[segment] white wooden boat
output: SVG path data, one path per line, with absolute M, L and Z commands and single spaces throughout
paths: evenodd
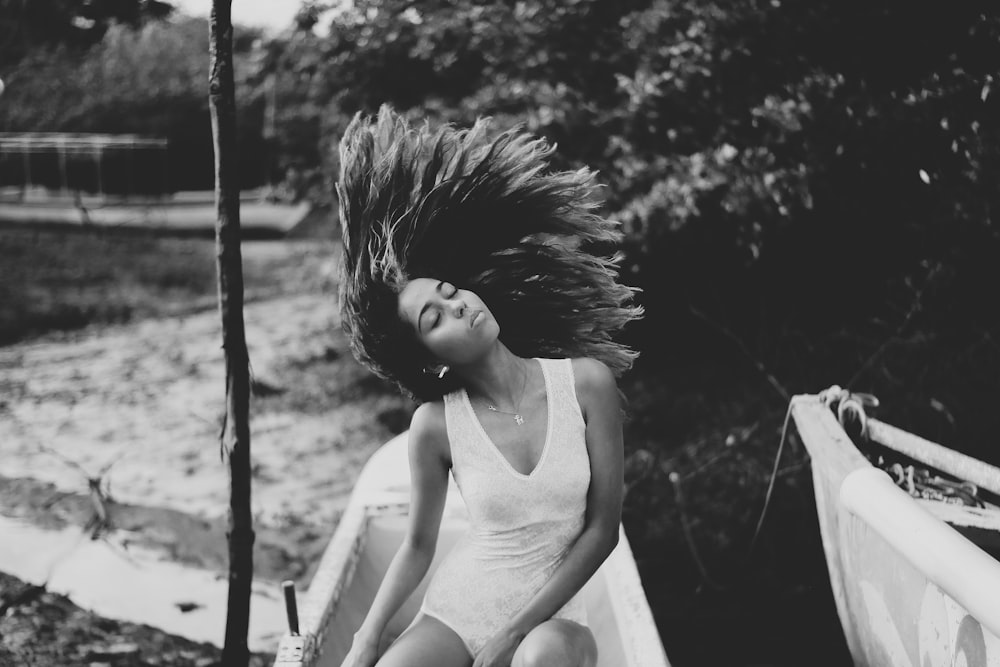
M 820 529 L 837 609 L 854 663 L 871 667 L 1000 667 L 1000 525 L 1000 509 L 995 504 L 1000 493 L 1000 470 L 873 419 L 861 418 L 871 448 L 956 479 L 974 483 L 985 500 L 982 507 L 963 506 L 936 499 L 917 498 L 897 486 L 888 473 L 871 464 L 846 433 L 830 407 L 861 416 L 860 404 L 836 387 L 817 396 L 796 396 L 789 407 L 798 431 L 810 454 Z
M 352 636 L 362 622 L 390 562 L 405 535 L 409 500 L 409 475 L 406 432 L 387 443 L 374 454 L 361 473 L 351 499 L 304 598 L 298 603 L 298 634 L 286 633 L 278 646 L 276 667 L 338 667 L 350 646 Z M 622 530 L 617 547 L 584 588 L 590 627 L 594 630 L 599 652 L 598 667 L 668 667 L 668 662 L 646 598 L 627 539 Z M 424 581 L 390 622 L 383 640 L 395 638 L 409 624 L 417 611 L 432 572 L 468 526 L 467 514 L 457 488 L 449 475 L 449 490 L 434 561 Z

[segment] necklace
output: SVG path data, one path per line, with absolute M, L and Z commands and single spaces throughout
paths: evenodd
M 493 405 L 488 403 L 487 407 L 490 411 L 513 416 L 514 420 L 518 426 L 522 426 L 525 421 L 519 410 L 521 400 L 523 400 L 523 397 L 526 386 L 527 373 L 527 369 L 525 369 L 522 382 L 522 386 L 515 409 L 515 412 L 511 412 L 500 410 Z

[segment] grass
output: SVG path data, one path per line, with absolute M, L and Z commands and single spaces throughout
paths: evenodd
M 217 302 L 215 245 L 210 239 L 160 237 L 150 232 L 100 229 L 76 230 L 42 228 L 0 227 L 0 346 L 52 333 L 70 331 L 92 325 L 118 324 L 141 319 L 214 308 Z M 336 246 L 330 233 L 323 238 L 302 238 L 292 241 L 259 241 L 242 244 L 246 300 L 333 289 Z

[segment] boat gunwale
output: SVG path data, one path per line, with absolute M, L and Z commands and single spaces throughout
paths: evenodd
M 329 620 L 337 611 L 342 591 L 351 583 L 360 555 L 364 552 L 368 537 L 367 525 L 374 517 L 405 512 L 408 504 L 398 502 L 373 505 L 359 497 L 352 499 L 337 525 L 334 534 L 325 550 L 299 610 L 299 636 L 295 637 L 286 632 L 280 640 L 275 666 L 290 667 L 294 665 L 308 666 L 314 664 L 320 654 L 325 638 L 324 630 Z M 282 659 L 282 655 L 293 653 L 284 647 L 294 645 L 304 640 L 299 659 Z
M 390 446 L 407 440 L 407 432 L 403 432 L 382 445 L 371 455 L 358 476 L 346 507 L 325 549 L 299 609 L 299 636 L 293 636 L 287 630 L 279 641 L 275 663 L 276 667 L 312 667 L 321 654 L 325 638 L 324 629 L 337 610 L 342 592 L 351 582 L 360 555 L 365 549 L 369 533 L 367 526 L 371 519 L 380 516 L 405 513 L 409 505 L 409 489 L 398 486 L 386 486 L 377 465 L 385 456 Z
M 603 577 L 608 599 L 613 609 L 616 621 L 627 621 L 618 624 L 618 629 L 627 662 L 624 667 L 669 667 L 669 662 L 644 591 L 631 548 L 624 530 L 624 526 L 619 524 L 619 543 L 594 575 Z M 657 647 L 656 655 L 650 655 L 645 647 Z
M 895 485 L 887 473 L 871 464 L 847 435 L 831 411 L 817 395 L 799 395 L 792 398 L 791 407 L 795 422 L 815 468 L 818 460 L 823 467 L 839 465 L 843 478 L 837 488 L 836 501 L 842 509 L 865 524 L 907 562 L 944 593 L 961 605 L 995 636 L 1000 636 L 1000 607 L 995 602 L 1000 586 L 1000 563 L 923 504 Z M 878 443 L 949 474 L 960 476 L 953 464 L 968 466 L 970 461 L 995 470 L 992 466 L 958 453 L 884 423 L 868 419 L 869 437 Z M 828 438 L 833 444 L 818 449 L 807 435 Z M 934 461 L 924 461 L 920 455 L 926 449 L 934 450 Z M 828 536 L 824 534 L 824 551 L 834 547 L 825 543 Z M 827 553 L 828 566 L 834 567 Z M 906 450 L 896 449 L 902 443 Z M 820 500 L 817 486 L 817 506 Z
M 873 467 L 854 471 L 847 476 L 841 486 L 839 500 L 842 507 L 863 522 L 928 580 L 967 610 L 980 624 L 1000 638 L 1000 606 L 996 605 L 997 593 L 1000 589 L 1000 563 L 948 524 L 928 511 L 895 484 L 884 471 Z

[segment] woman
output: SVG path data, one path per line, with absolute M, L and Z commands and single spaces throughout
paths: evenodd
M 621 409 L 614 375 L 628 369 L 636 354 L 611 338 L 642 311 L 629 304 L 633 291 L 617 282 L 614 260 L 592 252 L 594 245 L 617 241 L 616 224 L 598 216 L 592 172 L 547 172 L 551 146 L 513 130 L 487 141 L 484 120 L 468 131 L 411 129 L 405 120 L 384 107 L 376 120 L 355 117 L 341 143 L 339 193 L 344 246 L 340 299 L 343 321 L 356 356 L 381 376 L 394 380 L 421 403 L 412 419 L 408 443 L 412 482 L 408 534 L 389 567 L 343 666 L 348 667 L 532 667 L 593 667 L 598 653 L 579 591 L 617 544 L 623 484 Z M 470 529 L 436 570 L 415 621 L 378 657 L 380 639 L 386 624 L 424 577 L 434 555 L 450 470 L 469 509 Z

